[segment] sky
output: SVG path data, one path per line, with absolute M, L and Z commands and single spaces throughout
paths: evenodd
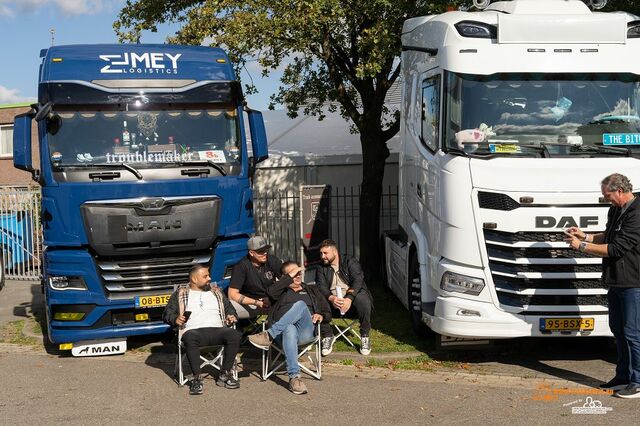
M 53 29 L 53 42 L 57 45 L 95 43 L 117 43 L 117 37 L 112 26 L 126 0 L 0 0 L 0 101 L 0 105 L 35 101 L 37 96 L 37 78 L 40 50 L 51 46 Z M 252 78 L 260 93 L 248 97 L 249 107 L 260 110 L 267 110 L 269 96 L 277 90 L 280 73 L 276 72 L 271 77 L 264 79 L 255 63 L 249 63 L 246 71 L 241 72 L 240 79 L 244 82 Z M 175 25 L 164 25 L 159 28 L 157 33 L 143 33 L 141 43 L 162 43 L 179 28 Z

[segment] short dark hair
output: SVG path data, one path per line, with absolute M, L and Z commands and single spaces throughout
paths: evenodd
M 606 177 L 602 180 L 601 185 L 605 187 L 608 192 L 614 192 L 620 189 L 625 193 L 629 193 L 633 191 L 633 187 L 630 181 L 627 177 L 623 175 L 618 173 L 614 173 Z
M 337 244 L 334 240 L 330 239 L 324 239 L 320 244 L 319 248 L 321 249 L 327 247 L 332 247 L 337 249 Z
M 285 274 L 285 270 L 289 267 L 293 265 L 298 266 L 297 262 L 290 260 L 283 262 L 281 268 L 280 267 L 280 272 L 281 274 Z
M 191 279 L 199 270 L 204 269 L 209 269 L 208 266 L 201 264 L 196 264 L 190 269 L 189 274 L 189 278 Z

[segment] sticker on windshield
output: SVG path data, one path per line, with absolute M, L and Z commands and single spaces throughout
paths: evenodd
M 518 145 L 512 144 L 489 144 L 489 151 L 492 153 L 517 153 L 521 152 L 520 148 Z
M 210 160 L 216 163 L 226 163 L 226 158 L 224 150 L 207 150 L 205 151 L 198 151 L 199 159 L 204 160 Z
M 616 134 L 603 134 L 603 145 L 640 145 L 640 133 L 628 133 L 630 134 L 622 133 Z

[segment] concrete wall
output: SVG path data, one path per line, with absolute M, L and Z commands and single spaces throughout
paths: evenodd
M 14 186 L 37 185 L 32 179 L 30 173 L 13 168 L 13 157 L 4 157 L 0 159 L 0 186 Z M 15 116 L 26 112 L 30 109 L 28 106 L 8 107 L 0 106 L 0 124 L 13 124 Z M 34 167 L 39 168 L 40 159 L 38 147 L 38 137 L 35 123 L 32 127 L 32 141 L 33 161 Z
M 259 165 L 255 175 L 254 188 L 257 192 L 262 193 L 277 191 L 298 191 L 301 184 L 311 185 L 316 184 L 328 184 L 334 187 L 356 187 L 361 183 L 362 175 L 362 155 L 343 155 L 320 157 L 293 157 L 273 155 L 268 159 Z M 389 187 L 396 188 L 398 184 L 398 154 L 393 152 L 387 160 L 383 185 L 385 189 Z

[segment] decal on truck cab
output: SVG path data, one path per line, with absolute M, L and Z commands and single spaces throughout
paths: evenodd
M 138 74 L 178 74 L 178 59 L 182 56 L 181 52 L 174 55 L 167 53 L 144 53 L 138 54 L 133 52 L 127 53 L 122 54 L 104 55 L 99 55 L 100 59 L 109 63 L 101 68 L 100 73 L 107 73 Z

